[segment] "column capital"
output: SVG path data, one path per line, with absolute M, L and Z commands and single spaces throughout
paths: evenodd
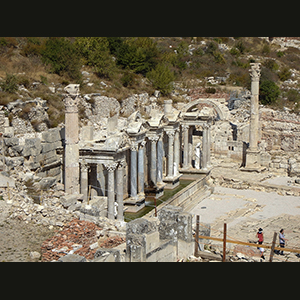
M 146 143 L 146 142 L 144 139 L 139 145 L 139 149 L 143 149 L 145 147 Z
M 104 163 L 104 165 L 108 171 L 109 172 L 111 172 L 115 171 L 116 167 L 117 167 L 117 163 L 115 162 L 106 162 L 108 163 Z
M 136 142 L 132 142 L 130 146 L 130 150 L 133 151 L 138 151 L 138 143 Z
M 169 138 L 170 138 L 174 137 L 175 133 L 175 131 L 173 130 L 171 131 L 165 131 Z
M 190 126 L 191 125 L 183 124 L 181 125 L 183 130 L 188 130 Z
M 159 137 L 160 136 L 155 135 L 157 136 L 148 136 L 148 138 L 152 143 L 156 143 L 158 141 Z
M 261 75 L 260 72 L 260 67 L 261 63 L 250 63 L 251 69 L 249 70 L 252 81 L 259 81 L 260 75 Z
M 119 161 L 117 167 L 118 169 L 122 169 L 126 166 L 126 162 L 125 159 L 123 159 Z

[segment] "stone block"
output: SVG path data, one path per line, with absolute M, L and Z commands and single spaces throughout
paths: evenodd
M 9 185 L 9 187 L 15 187 L 15 180 L 12 178 L 6 176 L 0 173 L 0 185 L 1 189 L 3 187 L 7 187 L 8 183 Z
M 19 145 L 19 139 L 15 137 L 11 137 L 13 138 L 6 138 L 5 137 L 4 142 L 7 147 L 11 147 L 14 146 Z
M 22 155 L 26 157 L 27 156 L 31 156 L 29 155 L 35 156 L 39 155 L 42 149 L 42 147 L 41 142 L 39 138 L 33 138 L 29 139 L 25 139 L 25 142 L 24 147 L 22 153 Z
M 126 230 L 126 234 L 138 234 L 149 233 L 157 230 L 157 226 L 156 222 L 151 222 L 143 218 L 139 218 L 127 223 Z
M 83 195 L 84 194 L 73 194 L 69 195 L 66 195 L 60 198 L 60 203 L 65 207 L 63 208 L 67 208 L 73 204 L 76 204 L 77 200 L 81 199 L 82 201 Z
M 120 250 L 116 249 L 99 248 L 95 253 L 94 256 L 95 260 L 96 259 L 100 257 L 101 257 L 105 258 L 101 261 L 106 262 L 120 262 L 121 260 Z
M 177 228 L 178 232 L 177 235 L 178 239 L 181 239 L 187 242 L 191 242 L 192 240 L 192 215 L 189 213 L 180 213 L 177 220 Z
M 75 254 L 68 254 L 68 255 L 61 257 L 58 259 L 58 262 L 86 262 L 86 258 L 82 256 Z
M 131 245 L 129 250 L 129 261 L 132 262 L 144 262 L 145 260 L 145 256 L 143 252 L 143 247 L 138 245 Z
M 62 147 L 62 142 L 60 141 L 57 141 L 49 143 L 43 142 L 42 145 L 42 153 L 48 152 L 50 151 L 54 151 L 59 148 Z
M 42 142 L 53 143 L 61 140 L 60 130 L 56 128 L 54 128 L 46 131 L 42 132 Z

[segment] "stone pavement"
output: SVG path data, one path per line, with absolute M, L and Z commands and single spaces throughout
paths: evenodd
M 265 242 L 267 244 L 271 244 L 274 232 L 278 233 L 281 228 L 285 228 L 285 236 L 289 239 L 287 247 L 296 248 L 300 248 L 300 229 L 299 225 L 300 219 L 300 196 L 292 196 L 285 193 L 271 192 L 252 190 L 251 184 L 247 189 L 237 189 L 220 186 L 216 186 L 213 194 L 206 198 L 188 212 L 196 215 L 200 215 L 200 222 L 211 224 L 211 236 L 218 237 L 223 237 L 223 224 L 227 222 L 227 234 L 229 239 L 235 239 L 246 242 L 257 242 L 256 233 L 259 227 L 263 227 Z M 220 177 L 226 177 L 230 180 L 248 181 L 257 182 L 262 181 L 267 183 L 276 184 L 288 186 L 291 185 L 289 177 L 273 177 L 268 173 L 252 173 L 240 172 L 233 169 L 219 168 L 213 171 Z M 284 256 L 274 256 L 274 261 L 300 261 L 293 252 Z M 234 250 L 235 244 L 227 244 L 228 249 Z M 266 249 L 266 260 L 268 260 L 270 251 Z M 221 245 L 221 243 L 211 241 L 211 244 Z M 279 245 L 277 237 L 276 245 Z M 195 222 L 195 216 L 192 221 Z

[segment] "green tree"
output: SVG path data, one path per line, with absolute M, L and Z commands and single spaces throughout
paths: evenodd
M 88 65 L 93 66 L 96 73 L 99 77 L 103 77 L 112 78 L 116 71 L 116 65 L 114 60 L 110 53 L 109 42 L 106 37 L 78 37 L 75 41 L 75 45 L 79 52 L 82 56 L 84 60 L 84 63 Z
M 262 104 L 271 104 L 275 103 L 278 98 L 278 97 L 280 94 L 280 90 L 278 86 L 272 81 L 268 80 L 265 80 L 261 82 L 259 90 L 260 94 L 260 99 Z
M 156 66 L 159 53 L 156 42 L 154 42 L 151 38 L 147 37 L 140 37 L 136 38 L 128 38 L 122 43 L 118 49 L 117 53 L 117 64 L 124 68 L 128 68 L 132 70 L 136 73 L 139 73 L 144 75 Z
M 168 95 L 172 90 L 173 86 L 172 87 L 172 82 L 175 78 L 174 74 L 166 64 L 161 63 L 156 66 L 156 68 L 147 73 L 147 77 L 151 82 L 154 88 L 158 90 L 164 95 Z
M 45 48 L 41 50 L 42 60 L 44 63 L 49 64 L 51 68 L 51 72 L 61 75 L 65 74 L 71 78 L 71 79 L 78 80 L 81 78 L 80 67 L 80 59 L 76 50 L 73 44 L 67 39 L 63 37 L 55 38 L 57 37 L 52 37 L 47 40 L 45 44 Z

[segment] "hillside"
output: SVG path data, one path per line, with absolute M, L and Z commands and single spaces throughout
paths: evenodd
M 250 89 L 250 80 L 249 71 L 251 61 L 262 63 L 261 82 L 261 103 L 279 109 L 285 108 L 298 113 L 300 105 L 299 87 L 300 67 L 300 38 L 225 37 L 166 37 L 120 38 L 116 37 L 104 38 L 82 38 L 12 37 L 1 37 L 0 42 L 0 104 L 12 123 L 16 116 L 31 123 L 34 129 L 40 131 L 50 127 L 56 127 L 64 121 L 64 106 L 61 100 L 64 87 L 70 83 L 79 83 L 82 95 L 96 94 L 114 98 L 121 103 L 125 99 L 135 94 L 148 93 L 151 97 L 156 89 L 161 92 L 161 99 L 171 98 L 175 101 L 186 101 L 201 94 L 214 96 L 218 93 L 228 98 L 231 90 Z M 39 107 L 45 107 L 44 111 Z

